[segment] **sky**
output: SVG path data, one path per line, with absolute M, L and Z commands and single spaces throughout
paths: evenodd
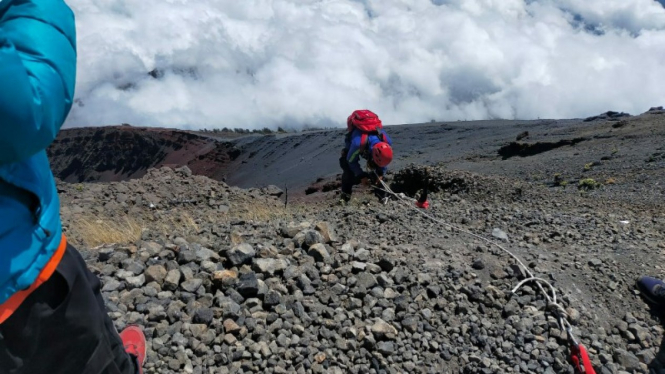
M 665 6 L 654 0 L 143 0 L 66 0 L 76 15 L 78 55 L 76 99 L 65 126 L 71 127 L 121 124 L 184 128 L 263 128 L 344 127 L 347 117 L 354 109 L 371 109 L 387 124 L 489 119 L 583 118 L 610 110 L 639 114 L 654 106 L 665 105 Z

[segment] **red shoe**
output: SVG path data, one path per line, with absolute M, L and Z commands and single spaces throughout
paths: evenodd
M 139 326 L 135 325 L 128 326 L 119 334 L 127 353 L 136 357 L 139 365 L 138 369 L 140 374 L 143 374 L 142 368 L 146 355 L 146 340 L 144 334 Z

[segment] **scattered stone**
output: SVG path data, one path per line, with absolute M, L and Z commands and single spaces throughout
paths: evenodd
M 200 288 L 203 283 L 203 280 L 197 278 L 193 278 L 182 283 L 181 286 L 185 291 L 189 292 L 194 293 Z
M 614 358 L 617 363 L 623 368 L 629 371 L 640 371 L 641 369 L 640 360 L 636 356 L 629 352 L 623 349 L 614 349 Z
M 180 270 L 176 269 L 175 269 L 168 271 L 163 284 L 163 289 L 167 290 L 174 291 L 178 288 L 180 282 L 181 276 Z
M 477 270 L 481 270 L 485 268 L 485 266 L 484 262 L 480 259 L 475 259 L 472 265 L 473 268 Z
M 388 273 L 392 271 L 394 267 L 395 267 L 393 262 L 385 258 L 382 258 L 378 263 L 382 270 Z
M 369 290 L 373 288 L 378 285 L 378 282 L 375 276 L 371 274 L 367 273 L 361 273 L 356 276 L 357 282 L 357 286 Z
M 146 279 L 144 274 L 142 274 L 137 276 L 131 277 L 127 277 L 126 280 L 127 284 L 133 288 L 138 288 L 142 287 L 145 283 Z
M 319 362 L 317 363 L 322 364 L 327 358 L 326 354 L 322 352 L 318 352 L 320 353 L 316 354 L 314 358 L 315 358 L 316 362 Z
M 372 326 L 371 330 L 373 334 L 377 340 L 385 340 L 383 339 L 391 340 L 395 340 L 398 333 L 397 329 L 388 323 L 380 319 L 376 319 L 378 320 Z
M 237 292 L 241 295 L 246 298 L 253 297 L 257 296 L 259 291 L 259 284 L 255 273 L 251 272 L 240 275 L 239 280 L 236 287 Z
M 386 355 L 392 355 L 395 351 L 395 345 L 393 342 L 387 341 L 382 341 L 384 342 L 379 342 L 377 345 L 377 349 L 381 354 Z
M 329 243 L 336 242 L 338 241 L 337 234 L 336 236 L 335 231 L 331 224 L 327 222 L 319 222 L 316 226 L 316 230 L 320 232 L 322 235 L 325 242 L 325 243 Z
M 254 249 L 250 244 L 246 243 L 241 244 L 237 245 L 227 252 L 227 257 L 233 266 L 238 266 L 244 264 L 250 263 L 253 258 L 255 257 L 256 253 Z
M 505 232 L 498 228 L 494 228 L 491 235 L 498 239 L 503 240 L 508 240 L 508 236 Z
M 268 306 L 272 306 L 279 305 L 281 302 L 281 298 L 282 298 L 281 294 L 277 291 L 273 290 L 270 290 L 264 297 L 264 305 Z
M 232 285 L 236 283 L 238 279 L 238 272 L 231 270 L 223 270 L 219 271 L 214 271 L 212 279 L 214 284 L 215 284 L 219 287 L 227 287 Z
M 154 281 L 160 285 L 162 285 L 167 274 L 167 270 L 161 265 L 154 265 L 147 268 L 145 272 L 145 282 L 149 283 Z
M 317 262 L 326 262 L 330 259 L 330 255 L 327 250 L 324 244 L 318 243 L 317 243 L 310 246 L 308 254 L 314 258 Z
M 278 272 L 280 272 L 287 268 L 288 264 L 286 260 L 282 259 L 266 258 L 254 258 L 254 269 L 259 272 L 269 274 L 270 276 L 274 275 Z
M 240 332 L 241 330 L 240 326 L 234 321 L 230 319 L 228 319 L 223 322 L 224 330 L 225 332 L 230 334 L 234 334 L 234 335 Z
M 309 248 L 315 244 L 321 243 L 321 244 L 326 242 L 326 241 L 321 233 L 317 231 L 311 230 L 309 230 L 305 232 L 304 243 L 307 249 L 308 248 Z
M 118 280 L 114 279 L 110 279 L 110 280 L 106 282 L 105 281 L 101 291 L 108 292 L 112 292 L 117 290 L 120 288 L 121 284 Z

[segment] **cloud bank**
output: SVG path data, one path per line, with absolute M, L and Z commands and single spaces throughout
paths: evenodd
M 67 0 L 76 14 L 79 54 L 76 102 L 65 126 L 89 126 L 124 123 L 185 128 L 343 126 L 347 115 L 355 109 L 366 108 L 376 111 L 387 124 L 496 118 L 516 119 L 584 117 L 609 110 L 642 113 L 651 106 L 665 104 L 665 7 L 655 0 L 205 0 Z

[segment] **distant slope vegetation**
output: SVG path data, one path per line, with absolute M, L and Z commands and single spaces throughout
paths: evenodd
M 194 172 L 222 179 L 225 166 L 238 155 L 230 144 L 217 141 L 183 131 L 167 129 L 136 128 L 129 126 L 114 126 L 95 128 L 80 128 L 63 130 L 48 150 L 48 154 L 55 176 L 67 182 L 99 182 L 118 181 L 142 177 L 152 167 L 188 165 Z

